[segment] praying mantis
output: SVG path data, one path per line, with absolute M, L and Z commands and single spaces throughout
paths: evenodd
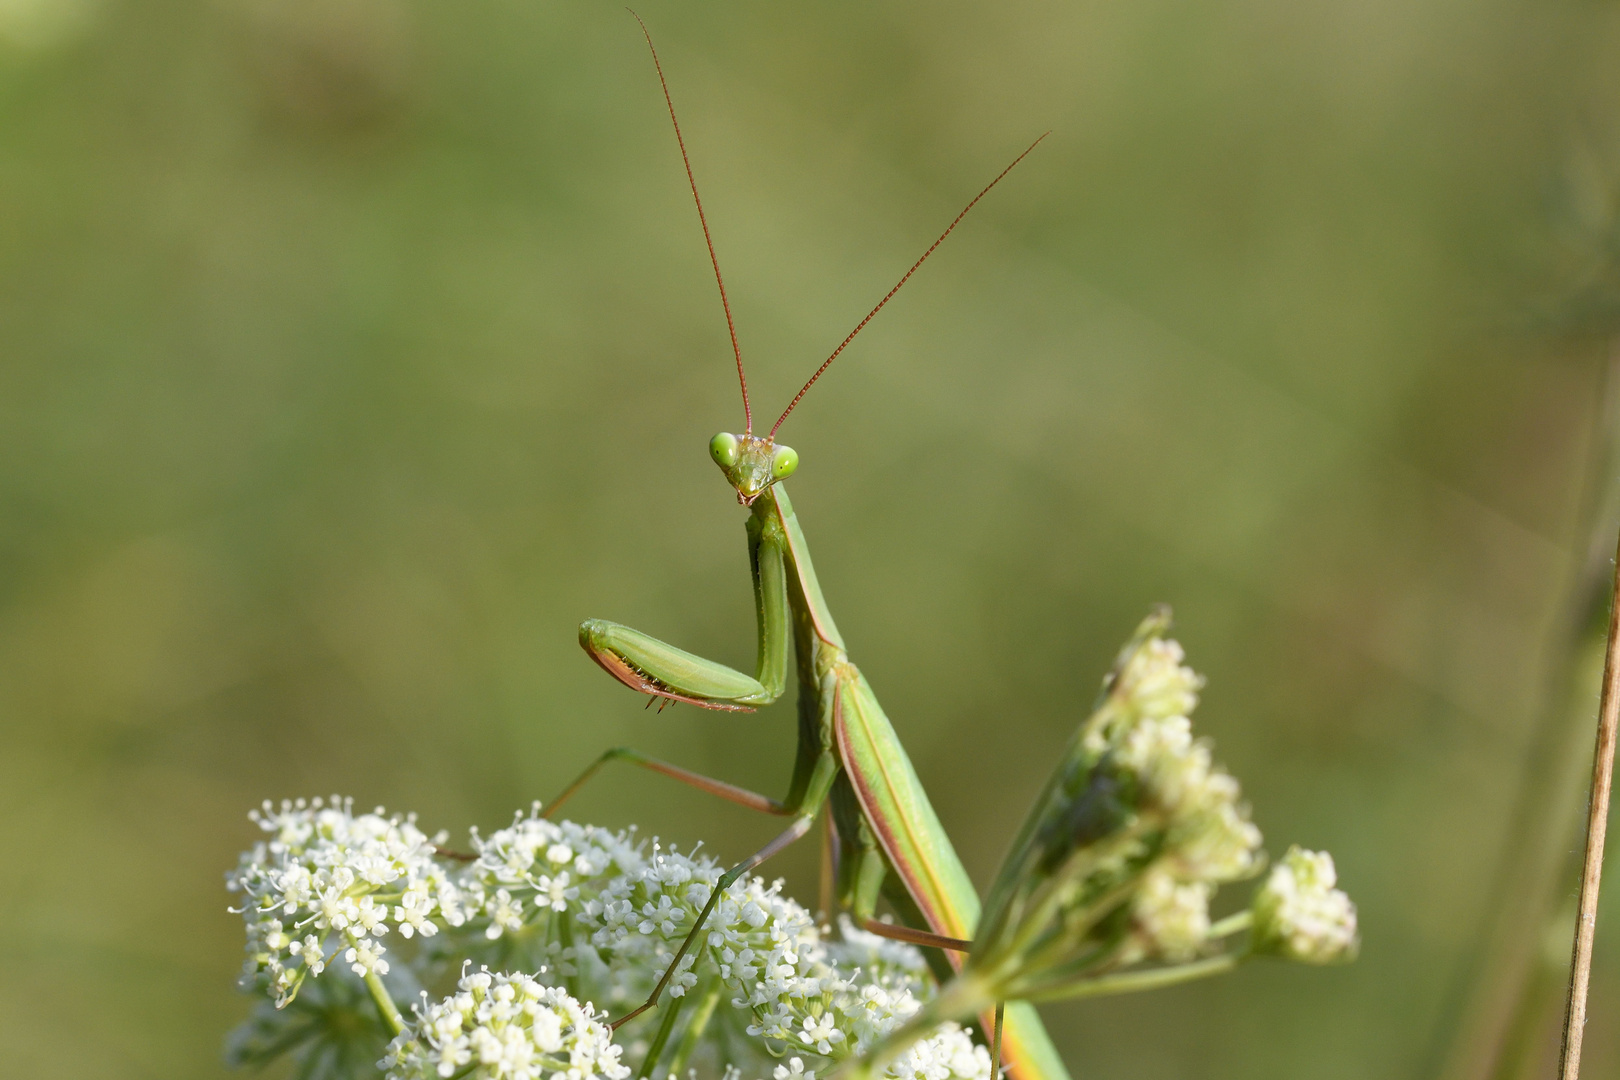
M 1046 137 L 1042 134 L 978 194 L 810 377 L 765 436 L 755 434 L 742 356 L 714 245 L 665 76 L 645 24 L 640 24 L 652 54 L 707 244 L 731 338 L 746 417 L 743 434 L 721 432 L 710 441 L 709 452 L 749 514 L 746 525 L 757 618 L 758 660 L 752 676 L 698 656 L 617 623 L 591 619 L 580 625 L 580 643 L 593 660 L 628 687 L 666 702 L 682 702 L 712 710 L 739 712 L 776 701 L 786 691 L 790 643 L 799 687 L 798 749 L 788 793 L 777 800 L 619 747 L 606 752 L 547 807 L 548 817 L 606 763 L 625 760 L 751 809 L 791 819 L 780 835 L 727 871 L 647 1002 L 614 1023 L 615 1027 L 652 1007 L 698 936 L 714 904 L 729 885 L 810 832 L 818 816 L 826 810 L 831 869 L 824 864 L 824 897 L 835 886 L 837 901 L 863 928 L 885 936 L 947 950 L 954 967 L 969 945 L 980 910 L 979 898 L 872 688 L 850 657 L 817 579 L 802 529 L 782 483 L 799 464 L 796 451 L 775 441 L 778 430 L 818 379 L 980 200 Z M 1002 1058 L 1016 1080 L 1067 1080 L 1067 1073 L 1032 1005 L 1012 1001 L 986 1028 L 1001 1037 Z M 874 916 L 881 895 L 909 926 L 880 923 Z

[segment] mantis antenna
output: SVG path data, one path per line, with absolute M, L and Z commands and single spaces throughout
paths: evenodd
M 640 16 L 633 10 L 627 8 L 640 26 L 650 50 L 673 125 L 715 274 L 734 352 L 745 412 L 745 434 L 752 434 L 751 412 L 743 362 L 733 318 L 712 239 L 672 100 L 660 62 L 648 30 Z
M 1051 132 L 1047 131 L 1040 136 L 1004 169 L 970 201 L 934 242 L 866 316 L 857 325 L 815 372 L 798 392 L 773 426 L 766 440 L 771 442 L 779 428 L 807 392 L 845 348 L 900 289 L 977 203 Z

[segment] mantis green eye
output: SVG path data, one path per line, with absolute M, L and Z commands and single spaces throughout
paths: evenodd
M 781 480 L 792 474 L 796 469 L 798 462 L 798 455 L 792 448 L 785 446 L 780 446 L 775 451 L 772 458 L 772 476 L 774 480 Z
M 723 432 L 714 436 L 709 445 L 711 456 L 719 465 L 725 468 L 730 468 L 736 465 L 739 459 L 739 441 L 735 435 Z

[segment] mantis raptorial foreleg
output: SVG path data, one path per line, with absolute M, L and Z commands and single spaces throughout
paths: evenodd
M 907 940 L 959 949 L 971 936 L 980 911 L 976 893 L 874 693 L 850 658 L 821 591 L 798 520 L 781 482 L 796 470 L 798 455 L 775 441 L 777 430 L 815 382 L 982 197 L 1035 146 L 1026 149 L 977 195 L 811 376 L 764 437 L 755 435 L 742 357 L 714 247 L 662 67 L 652 52 L 714 269 L 731 336 L 745 412 L 745 432 L 714 435 L 708 449 L 742 504 L 751 510 L 747 524 L 758 628 L 758 660 L 752 677 L 618 624 L 591 619 L 580 626 L 580 643 L 598 664 L 627 686 L 645 694 L 715 710 L 742 711 L 777 700 L 785 690 L 790 640 L 800 689 L 798 749 L 789 793 L 778 801 L 629 752 L 612 752 L 592 766 L 563 798 L 610 759 L 628 760 L 754 809 L 793 817 L 788 829 L 724 874 L 649 999 L 632 1017 L 652 1006 L 681 964 L 725 888 L 807 832 L 838 784 L 833 814 L 839 848 L 847 854 L 847 868 L 838 868 L 838 895 L 865 928 L 892 937 L 901 933 L 873 919 L 877 897 L 886 892 L 912 926 Z M 1006 1043 L 1018 1080 L 1068 1080 L 1066 1072 L 1032 1008 L 1020 1003 L 1007 1011 Z

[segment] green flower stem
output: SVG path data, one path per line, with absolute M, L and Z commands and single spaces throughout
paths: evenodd
M 1088 902 L 1084 911 L 1065 921 L 1057 917 L 1061 907 L 1061 889 L 1050 888 L 1035 916 L 1019 919 L 1022 929 L 1009 945 L 989 947 L 972 962 L 981 976 L 1001 989 L 998 1000 L 1016 1000 L 1023 997 L 1026 985 L 1075 966 L 1073 962 L 1078 946 L 1098 923 L 1137 889 L 1151 863 Z M 1092 951 L 1089 958 L 1100 963 L 1113 948 L 1111 943 L 1107 949 Z M 1053 926 L 1060 926 L 1059 932 L 1053 932 Z M 1134 839 L 1136 834 L 1128 834 L 1128 840 Z
M 392 1035 L 398 1036 L 404 1029 L 404 1019 L 383 984 L 381 978 L 375 971 L 371 971 L 363 979 L 377 1007 L 380 1016 Z
M 1218 939 L 1249 929 L 1253 922 L 1253 912 L 1246 909 L 1220 920 L 1211 926 L 1207 936 L 1211 939 Z
M 405 1023 L 402 1016 L 385 987 L 380 976 L 374 969 L 365 975 L 363 980 L 378 1010 L 381 1019 L 392 1035 L 397 1036 L 404 1030 Z M 358 942 L 354 935 L 345 933 L 351 947 L 358 947 Z
M 677 1018 L 688 998 L 688 994 L 677 997 L 666 997 L 665 1014 L 652 1042 L 636 1075 L 636 1080 L 643 1080 L 651 1074 L 663 1049 L 669 1038 Z
M 569 956 L 574 945 L 572 920 L 568 911 L 557 912 L 552 911 L 551 925 L 557 941 L 562 949 L 561 956 Z M 564 973 L 564 986 L 571 997 L 581 998 L 578 982 L 577 965 L 568 965 L 573 973 Z
M 1066 886 L 1091 872 L 1111 854 L 1127 850 L 1161 824 L 1154 815 L 1142 814 L 1128 826 L 1107 839 L 1105 852 L 1082 850 L 1072 854 L 1050 879 L 1034 890 L 1035 906 L 1019 917 L 1010 940 L 992 945 L 986 951 L 1012 957 L 1023 957 L 1031 951 L 1037 941 L 1048 933 L 1063 907 L 1071 901 Z M 1057 950 L 1060 954 L 1070 949 L 1069 942 L 1080 939 L 1122 899 L 1132 893 L 1149 867 L 1143 864 L 1127 880 L 1117 884 L 1104 895 L 1092 898 L 1085 918 L 1065 921 Z
M 1230 953 L 1185 964 L 1137 972 L 1129 972 L 1086 979 L 1074 984 L 1029 994 L 1026 999 L 1038 1003 L 1134 992 L 1165 987 L 1231 971 L 1247 957 L 1248 953 Z
M 684 1071 L 686 1064 L 702 1037 L 715 1011 L 723 990 L 722 981 L 715 979 L 699 1002 L 695 1011 L 669 1064 L 666 1075 L 673 1080 Z

